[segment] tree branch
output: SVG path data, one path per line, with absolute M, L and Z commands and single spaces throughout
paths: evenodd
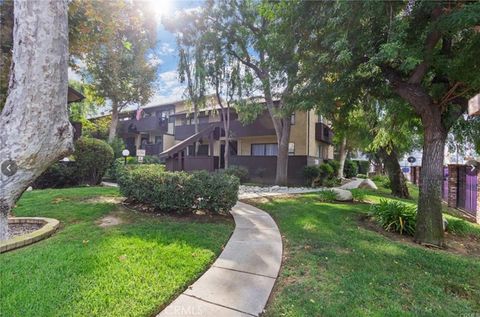
M 432 32 L 428 34 L 425 44 L 425 55 L 424 59 L 415 69 L 407 82 L 411 84 L 416 84 L 420 83 L 428 70 L 430 63 L 428 60 L 430 54 L 436 45 L 442 37 L 441 32 L 437 30 L 433 30 Z M 432 21 L 436 21 L 442 13 L 442 7 L 435 7 L 432 12 Z

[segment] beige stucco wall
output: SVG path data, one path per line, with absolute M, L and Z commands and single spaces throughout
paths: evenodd
M 174 145 L 175 144 L 175 140 L 173 135 L 164 134 L 163 137 L 163 149 L 164 151 L 168 149 Z
M 315 157 L 317 156 L 317 143 L 315 139 L 315 125 L 318 120 L 318 116 L 313 109 L 308 112 L 309 127 L 308 125 L 307 129 L 308 147 L 307 154 L 308 156 Z
M 299 111 L 295 111 L 295 123 L 291 127 L 290 140 L 289 142 L 295 144 L 295 151 L 294 155 L 307 155 L 307 139 L 308 117 L 307 112 Z

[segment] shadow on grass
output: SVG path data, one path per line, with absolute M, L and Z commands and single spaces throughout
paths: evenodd
M 295 316 L 307 315 L 316 316 L 356 316 L 389 315 L 455 316 L 480 312 L 480 260 L 409 246 L 357 226 L 356 220 L 359 214 L 368 212 L 368 205 L 358 204 L 331 204 L 321 203 L 315 200 L 315 195 L 305 195 L 297 198 L 271 199 L 258 206 L 269 211 L 276 221 L 285 239 L 286 257 L 275 296 L 267 311 L 267 316 L 276 316 L 280 315 Z

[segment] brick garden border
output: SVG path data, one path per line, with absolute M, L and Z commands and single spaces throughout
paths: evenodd
M 19 236 L 14 237 L 5 241 L 0 242 L 0 253 L 2 253 L 22 247 L 26 246 L 47 238 L 51 236 L 56 230 L 59 226 L 59 221 L 55 219 L 51 218 L 35 217 L 16 217 L 7 219 L 9 224 L 19 224 L 23 223 L 38 224 L 45 224 L 41 228 L 30 233 Z

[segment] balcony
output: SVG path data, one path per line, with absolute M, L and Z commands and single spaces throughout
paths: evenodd
M 323 143 L 332 144 L 333 142 L 333 131 L 326 124 L 319 122 L 315 124 L 315 137 L 316 141 L 325 142 Z
M 168 119 L 153 116 L 151 117 L 143 118 L 139 120 L 133 119 L 121 121 L 119 123 L 119 133 L 133 133 L 148 132 L 153 131 L 161 133 L 166 133 L 168 129 Z
M 147 155 L 157 155 L 163 152 L 163 147 L 161 143 L 156 143 L 158 144 L 145 144 L 144 147 L 146 156 Z

